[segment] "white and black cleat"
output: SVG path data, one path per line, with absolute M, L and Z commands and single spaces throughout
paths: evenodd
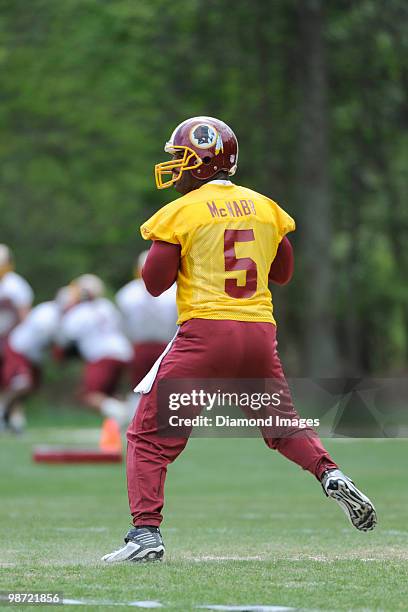
M 347 476 L 337 469 L 325 471 L 322 477 L 321 483 L 326 496 L 333 498 L 340 506 L 349 518 L 351 522 L 358 530 L 365 531 L 372 531 L 377 523 L 377 518 L 376 511 L 370 499 L 361 492 Z
M 162 560 L 165 550 L 163 540 L 159 529 L 152 527 L 141 527 L 137 528 L 133 528 L 129 531 L 124 539 L 126 545 L 120 549 L 102 557 L 102 560 L 108 563 L 113 563 L 129 561 L 136 562 L 158 561 Z

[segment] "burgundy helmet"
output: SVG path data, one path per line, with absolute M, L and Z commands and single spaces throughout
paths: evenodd
M 188 170 L 196 179 L 207 180 L 221 171 L 225 171 L 231 176 L 235 174 L 238 160 L 238 141 L 232 129 L 222 121 L 211 117 L 200 116 L 188 119 L 177 126 L 165 146 L 164 151 L 176 157 L 169 161 L 156 164 L 155 169 L 156 184 L 158 189 L 164 189 L 177 182 L 183 172 Z M 167 176 L 171 175 L 166 181 L 162 178 Z

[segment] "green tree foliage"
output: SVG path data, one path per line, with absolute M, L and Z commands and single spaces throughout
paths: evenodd
M 351 372 L 400 369 L 407 363 L 408 341 L 407 235 L 408 213 L 404 200 L 407 157 L 405 92 L 407 84 L 407 5 L 401 0 L 342 0 L 336 3 L 259 0 L 179 0 L 175 4 L 162 0 L 0 0 L 2 90 L 1 95 L 0 187 L 1 240 L 10 244 L 16 252 L 18 268 L 33 283 L 38 301 L 47 297 L 81 271 L 95 271 L 115 289 L 129 278 L 134 257 L 143 246 L 138 225 L 175 193 L 155 191 L 152 167 L 165 156 L 162 146 L 176 124 L 190 115 L 205 114 L 220 116 L 234 127 L 241 144 L 239 181 L 276 198 L 298 221 L 298 232 L 294 237 L 299 273 L 290 287 L 275 291 L 283 350 L 292 372 L 308 372 L 311 341 L 303 343 L 309 321 L 319 316 L 317 309 L 305 317 L 306 306 L 319 284 L 309 279 L 327 261 L 330 275 L 320 307 L 328 314 L 341 368 Z M 319 7 L 328 96 L 322 107 L 321 124 L 327 136 L 327 152 L 321 162 L 322 181 L 330 187 L 316 209 L 308 187 L 314 179 L 298 170 L 307 150 L 304 143 L 306 122 L 305 79 L 305 40 L 302 34 L 303 17 L 299 4 Z M 319 210 L 326 214 L 329 240 L 323 241 L 307 228 L 312 220 L 319 225 Z M 307 247 L 307 274 L 301 259 Z M 320 87 L 311 77 L 310 87 Z

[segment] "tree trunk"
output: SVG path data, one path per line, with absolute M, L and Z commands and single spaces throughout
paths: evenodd
M 328 146 L 327 72 L 325 53 L 323 0 L 302 0 L 298 7 L 299 27 L 299 74 L 300 120 L 298 139 L 299 154 L 297 184 L 299 220 L 298 229 L 301 239 L 298 260 L 302 271 L 303 287 L 304 363 L 302 369 L 305 374 L 313 376 L 335 376 L 338 372 L 338 360 L 333 321 L 334 305 L 333 298 L 333 269 L 330 252 L 332 239 L 330 187 L 329 183 Z

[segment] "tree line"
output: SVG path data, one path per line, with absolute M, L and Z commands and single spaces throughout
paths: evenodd
M 408 360 L 407 207 L 405 203 L 407 155 L 407 4 L 401 0 L 301 0 L 178 0 L 177 4 L 161 0 L 30 0 L 0 0 L 2 88 L 0 162 L 1 237 L 15 250 L 18 268 L 35 287 L 37 301 L 49 298 L 57 288 L 81 272 L 92 271 L 102 276 L 114 291 L 129 279 L 136 254 L 146 246 L 139 236 L 139 224 L 175 194 L 154 189 L 152 165 L 165 158 L 163 145 L 174 127 L 186 117 L 203 114 L 221 117 L 234 128 L 240 143 L 240 165 L 236 180 L 277 200 L 298 222 L 293 239 L 296 261 L 295 279 L 288 287 L 274 289 L 282 357 L 290 374 L 323 375 L 403 372 Z

